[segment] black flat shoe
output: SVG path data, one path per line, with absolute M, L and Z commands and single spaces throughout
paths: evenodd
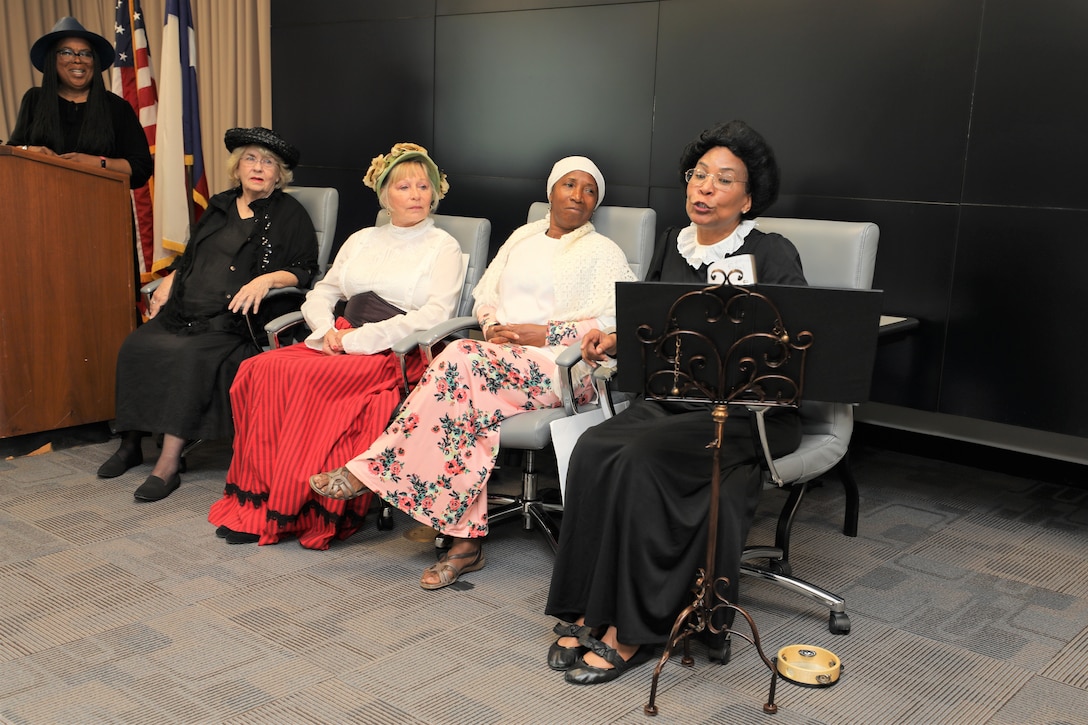
M 243 532 L 231 531 L 224 537 L 227 544 L 248 544 L 257 543 L 261 539 L 259 535 Z
M 123 456 L 120 450 L 114 454 L 101 465 L 97 472 L 98 478 L 114 478 L 121 475 L 131 468 L 143 463 L 143 456 L 141 448 L 134 448 L 127 456 Z
M 565 672 L 564 677 L 566 682 L 579 685 L 589 685 L 606 683 L 616 679 L 629 670 L 651 659 L 653 652 L 653 645 L 643 645 L 633 654 L 629 660 L 624 660 L 615 649 L 592 637 L 587 637 L 580 640 L 587 644 L 590 650 L 614 666 L 610 668 L 601 668 L 590 665 L 584 661 L 584 657 L 579 659 L 575 666 Z
M 134 492 L 134 498 L 138 500 L 147 501 L 157 501 L 165 498 L 178 488 L 181 482 L 179 474 L 175 473 L 167 482 L 161 478 L 153 475 L 149 476 Z
M 220 525 L 215 531 L 215 535 L 219 538 L 226 538 L 230 534 L 235 532 L 231 529 L 225 525 Z
M 548 664 L 551 669 L 558 671 L 565 671 L 574 666 L 581 656 L 588 648 L 580 644 L 574 647 L 564 647 L 559 645 L 558 640 L 549 647 L 548 654 Z M 567 624 L 559 622 L 553 627 L 553 631 L 559 638 L 568 637 L 580 638 L 591 634 L 591 629 L 583 625 Z

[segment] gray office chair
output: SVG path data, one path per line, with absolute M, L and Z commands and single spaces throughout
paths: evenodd
M 520 519 L 527 531 L 538 527 L 554 551 L 558 544 L 558 526 L 548 511 L 562 508 L 557 504 L 547 504 L 540 499 L 537 480 L 536 454 L 551 445 L 551 421 L 579 412 L 573 398 L 570 370 L 581 359 L 579 346 L 572 345 L 557 360 L 561 369 L 560 384 L 563 407 L 527 412 L 504 421 L 500 427 L 500 448 L 523 451 L 521 492 L 511 496 L 489 492 L 489 524 L 497 524 L 507 520 Z M 633 272 L 642 280 L 652 257 L 656 227 L 656 212 L 649 208 L 602 206 L 595 211 L 592 220 L 597 231 L 613 240 L 624 252 Z M 429 363 L 433 357 L 432 346 L 453 334 L 479 328 L 475 317 L 467 316 L 432 329 L 423 341 L 422 348 Z M 544 218 L 549 210 L 545 202 L 535 202 L 529 209 L 527 221 L 532 222 Z M 440 547 L 445 543 L 440 536 L 437 542 Z
M 810 484 L 828 472 L 835 472 L 843 484 L 846 497 L 843 534 L 856 537 L 859 511 L 859 491 L 849 466 L 848 453 L 853 426 L 853 406 L 846 404 L 806 400 L 801 404 L 802 440 L 797 451 L 768 462 L 769 483 L 791 491 L 779 516 L 775 545 L 747 547 L 743 557 L 742 574 L 767 580 L 820 602 L 829 607 L 829 631 L 845 635 L 851 628 L 842 597 L 793 576 L 789 561 L 790 535 L 795 515 Z M 860 289 L 871 289 L 879 237 L 878 225 L 867 222 L 848 222 L 767 217 L 756 220 L 758 230 L 780 234 L 793 242 L 800 254 L 806 279 L 813 286 Z M 765 566 L 756 566 L 754 561 L 767 561 Z
M 323 276 L 328 267 L 338 218 L 339 194 L 337 189 L 332 187 L 316 187 L 288 186 L 284 192 L 296 199 L 307 211 L 313 223 L 318 243 L 318 276 L 314 278 L 314 283 Z

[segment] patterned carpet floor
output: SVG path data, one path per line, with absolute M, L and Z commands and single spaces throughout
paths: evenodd
M 657 718 L 644 715 L 654 667 L 649 663 L 608 685 L 584 688 L 568 685 L 544 663 L 554 621 L 543 615 L 552 557 L 542 536 L 509 523 L 494 528 L 487 544 L 488 565 L 451 588 L 431 593 L 418 587 L 419 572 L 435 558 L 432 545 L 405 537 L 415 526 L 399 515 L 391 532 L 370 527 L 324 552 L 306 550 L 291 541 L 268 547 L 224 544 L 205 519 L 221 492 L 231 450 L 226 442 L 207 445 L 192 454 L 181 488 L 161 503 L 135 503 L 131 492 L 150 472 L 147 464 L 113 480 L 96 479 L 95 470 L 114 450 L 116 442 L 88 442 L 55 451 L 0 460 L 0 723 L 684 723 L 873 724 L 884 723 L 1088 723 L 1088 490 L 1021 475 L 986 470 L 874 447 L 856 446 L 852 462 L 863 494 L 859 537 L 841 535 L 842 490 L 833 480 L 809 492 L 794 528 L 794 573 L 844 595 L 853 626 L 849 636 L 829 634 L 825 609 L 762 580 L 743 579 L 741 604 L 753 615 L 769 656 L 788 643 L 819 645 L 839 655 L 845 667 L 840 683 L 822 690 L 778 683 L 776 716 L 763 714 L 770 674 L 750 644 L 737 639 L 727 665 L 708 662 L 702 645 L 695 642 L 693 668 L 670 659 L 660 676 Z M 768 490 L 751 541 L 770 542 L 782 492 Z M 504 469 L 499 485 L 513 483 L 517 472 Z

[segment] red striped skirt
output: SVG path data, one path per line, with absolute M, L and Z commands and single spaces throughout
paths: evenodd
M 260 536 L 259 544 L 275 544 L 284 536 L 294 535 L 306 548 L 327 549 L 332 538 L 345 539 L 360 528 L 373 498 L 370 493 L 349 501 L 330 500 L 313 492 L 308 485 L 309 476 L 338 467 L 365 450 L 385 427 L 401 399 L 402 383 L 398 362 L 391 352 L 368 355 L 325 355 L 301 343 L 251 357 L 241 365 L 230 391 L 235 427 L 234 451 L 223 497 L 211 507 L 208 519 L 214 525 Z M 409 380 L 414 384 L 425 369 L 417 352 L 408 357 Z

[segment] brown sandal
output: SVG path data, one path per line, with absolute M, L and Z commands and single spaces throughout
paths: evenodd
M 309 485 L 319 495 L 338 500 L 349 500 L 365 494 L 368 490 L 345 466 L 326 473 L 316 474 L 309 478 Z M 317 486 L 316 479 L 320 476 L 326 476 L 324 488 Z M 357 483 L 359 488 L 354 487 Z
M 460 575 L 480 570 L 487 563 L 482 553 L 482 544 L 472 552 L 466 552 L 458 554 L 444 554 L 439 561 L 424 570 L 423 574 L 433 573 L 438 576 L 438 583 L 429 583 L 421 578 L 420 584 L 423 589 L 434 590 L 446 587 L 456 582 Z M 472 559 L 459 569 L 450 562 L 456 559 Z

